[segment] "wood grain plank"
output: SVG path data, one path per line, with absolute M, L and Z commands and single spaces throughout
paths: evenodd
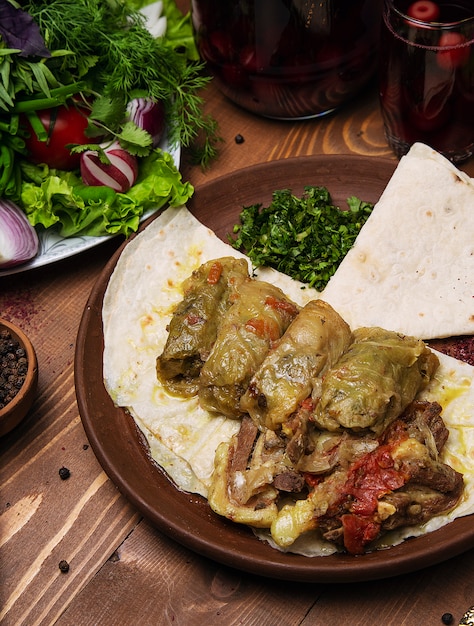
M 184 177 L 192 180 L 194 185 L 198 185 L 210 179 L 240 168 L 263 162 L 295 156 L 304 156 L 314 154 L 329 154 L 348 153 L 381 157 L 396 160 L 385 141 L 381 116 L 375 103 L 376 97 L 374 86 L 356 100 L 353 106 L 343 108 L 335 114 L 323 118 L 297 122 L 285 122 L 257 117 L 222 97 L 212 82 L 206 90 L 205 112 L 211 115 L 218 121 L 223 142 L 220 146 L 220 156 L 207 170 L 202 171 L 200 167 L 191 164 L 186 151 L 183 156 L 182 172 Z M 244 138 L 243 143 L 236 143 L 235 138 L 238 134 Z
M 443 564 L 396 578 L 362 584 L 331 586 L 326 588 L 316 604 L 302 623 L 302 626 L 308 626 L 314 624 L 349 624 L 353 626 L 365 626 L 369 624 L 382 624 L 386 626 L 434 626 L 442 624 L 441 618 L 444 613 L 451 613 L 453 617 L 453 624 L 458 624 L 465 610 L 473 604 L 474 592 L 474 551 L 471 550 Z
M 446 581 L 444 564 L 400 577 L 360 584 L 340 585 L 315 585 L 269 580 L 230 569 L 197 556 L 166 538 L 143 521 L 98 574 L 72 603 L 57 624 L 63 626 L 83 625 L 130 624 L 136 615 L 143 626 L 173 624 L 191 626 L 205 624 L 248 625 L 299 624 L 303 626 L 336 624 L 358 626 L 377 623 L 386 626 L 418 626 L 422 624 L 441 624 L 441 614 L 451 612 L 457 621 L 472 602 L 474 579 L 473 573 L 474 563 L 472 551 L 451 560 L 448 564 L 452 576 Z
M 72 421 L 68 421 L 50 441 L 41 445 L 44 437 L 38 437 L 30 447 L 30 460 L 23 466 L 18 468 L 8 452 L 3 455 L 1 535 L 6 528 L 10 539 L 0 547 L 0 561 L 2 565 L 2 576 L 9 584 L 2 585 L 0 603 L 0 623 L 5 624 L 27 624 L 54 623 L 53 616 L 60 612 L 73 593 L 80 589 L 97 570 L 105 559 L 135 526 L 139 518 L 138 514 L 122 497 L 104 474 L 87 442 L 80 420 L 77 415 Z M 67 577 L 60 572 L 57 564 L 64 559 L 69 562 L 71 568 Z M 69 480 L 61 480 L 57 471 L 64 465 L 72 471 Z
M 74 388 L 73 363 L 76 334 L 82 312 L 95 277 L 111 251 L 107 247 L 85 258 L 81 264 L 76 261 L 18 278 L 12 277 L 4 281 L 18 287 L 13 290 L 4 287 L 0 293 L 0 310 L 2 315 L 23 327 L 32 339 L 37 352 L 40 375 L 37 398 L 29 415 L 19 427 L 0 441 L 1 466 L 0 527 L 0 556 L 2 583 L 0 590 L 0 621 L 2 625 L 39 624 L 53 623 L 68 602 L 86 583 L 138 522 L 139 516 L 106 477 L 87 441 L 77 409 Z M 64 481 L 59 478 L 59 470 L 64 465 L 72 471 L 70 478 Z M 60 572 L 58 564 L 63 558 L 71 564 L 67 576 Z
M 192 164 L 188 152 L 184 150 L 181 169 L 184 178 L 197 186 L 224 174 L 259 163 L 296 156 L 305 156 L 315 154 L 355 154 L 389 159 L 395 162 L 398 161 L 387 144 L 384 134 L 382 117 L 379 109 L 377 87 L 373 85 L 347 105 L 331 115 L 317 119 L 293 122 L 272 120 L 258 117 L 242 109 L 221 95 L 212 81 L 205 91 L 205 102 L 204 111 L 215 118 L 219 124 L 220 132 L 223 141 L 220 145 L 220 156 L 204 171 L 198 166 Z M 474 178 L 474 156 L 458 166 Z M 235 138 L 238 134 L 244 138 L 243 143 L 236 143 Z
M 115 558 L 109 560 L 94 578 L 72 602 L 65 613 L 57 622 L 57 626 L 127 625 L 138 622 L 141 626 L 182 625 L 188 626 L 244 624 L 250 626 L 273 626 L 278 623 L 293 626 L 301 624 L 306 614 L 317 600 L 324 586 L 273 581 L 237 571 L 198 556 L 168 539 L 143 521 L 118 549 Z

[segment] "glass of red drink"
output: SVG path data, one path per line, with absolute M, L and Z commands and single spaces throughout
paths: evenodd
M 192 16 L 198 49 L 222 92 L 233 101 L 251 112 L 278 119 L 302 119 L 320 116 L 335 110 L 362 90 L 376 72 L 378 42 L 382 0 L 192 0 Z
M 414 142 L 423 142 L 456 163 L 474 154 L 474 0 L 384 0 L 380 57 L 380 100 L 387 141 L 398 157 L 406 153 Z

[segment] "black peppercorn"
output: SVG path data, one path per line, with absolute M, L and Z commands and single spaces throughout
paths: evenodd
M 27 360 L 25 350 L 20 344 L 12 335 L 8 329 L 3 329 L 0 333 L 0 409 L 4 408 L 7 404 L 13 400 L 22 386 L 25 380 L 28 368 Z
M 61 572 L 66 573 L 69 571 L 69 563 L 65 560 L 61 560 L 58 565 L 58 566 L 61 571 Z
M 450 613 L 444 613 L 441 618 L 442 623 L 449 626 L 449 625 L 453 623 L 453 615 Z
M 59 475 L 62 480 L 65 480 L 69 478 L 70 476 L 70 470 L 64 466 L 59 469 Z
M 245 139 L 244 138 L 241 134 L 237 134 L 235 137 L 235 142 L 236 144 L 240 144 L 244 143 Z

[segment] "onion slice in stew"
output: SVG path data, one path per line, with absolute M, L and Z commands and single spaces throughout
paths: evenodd
M 0 199 L 0 268 L 4 268 L 18 265 L 27 261 L 36 256 L 39 246 L 39 240 L 36 232 L 26 216 L 17 205 L 10 201 L 5 199 Z

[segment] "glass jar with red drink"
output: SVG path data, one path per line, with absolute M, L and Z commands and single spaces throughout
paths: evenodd
M 240 0 L 192 0 L 192 17 L 199 51 L 223 93 L 238 105 L 257 114 L 278 119 L 304 119 L 326 114 L 336 109 L 359 93 L 375 74 L 382 0 Z
M 385 0 L 383 16 L 380 59 L 380 99 L 387 140 L 397 156 L 402 157 L 416 141 L 424 142 L 456 163 L 474 154 L 474 0 Z

